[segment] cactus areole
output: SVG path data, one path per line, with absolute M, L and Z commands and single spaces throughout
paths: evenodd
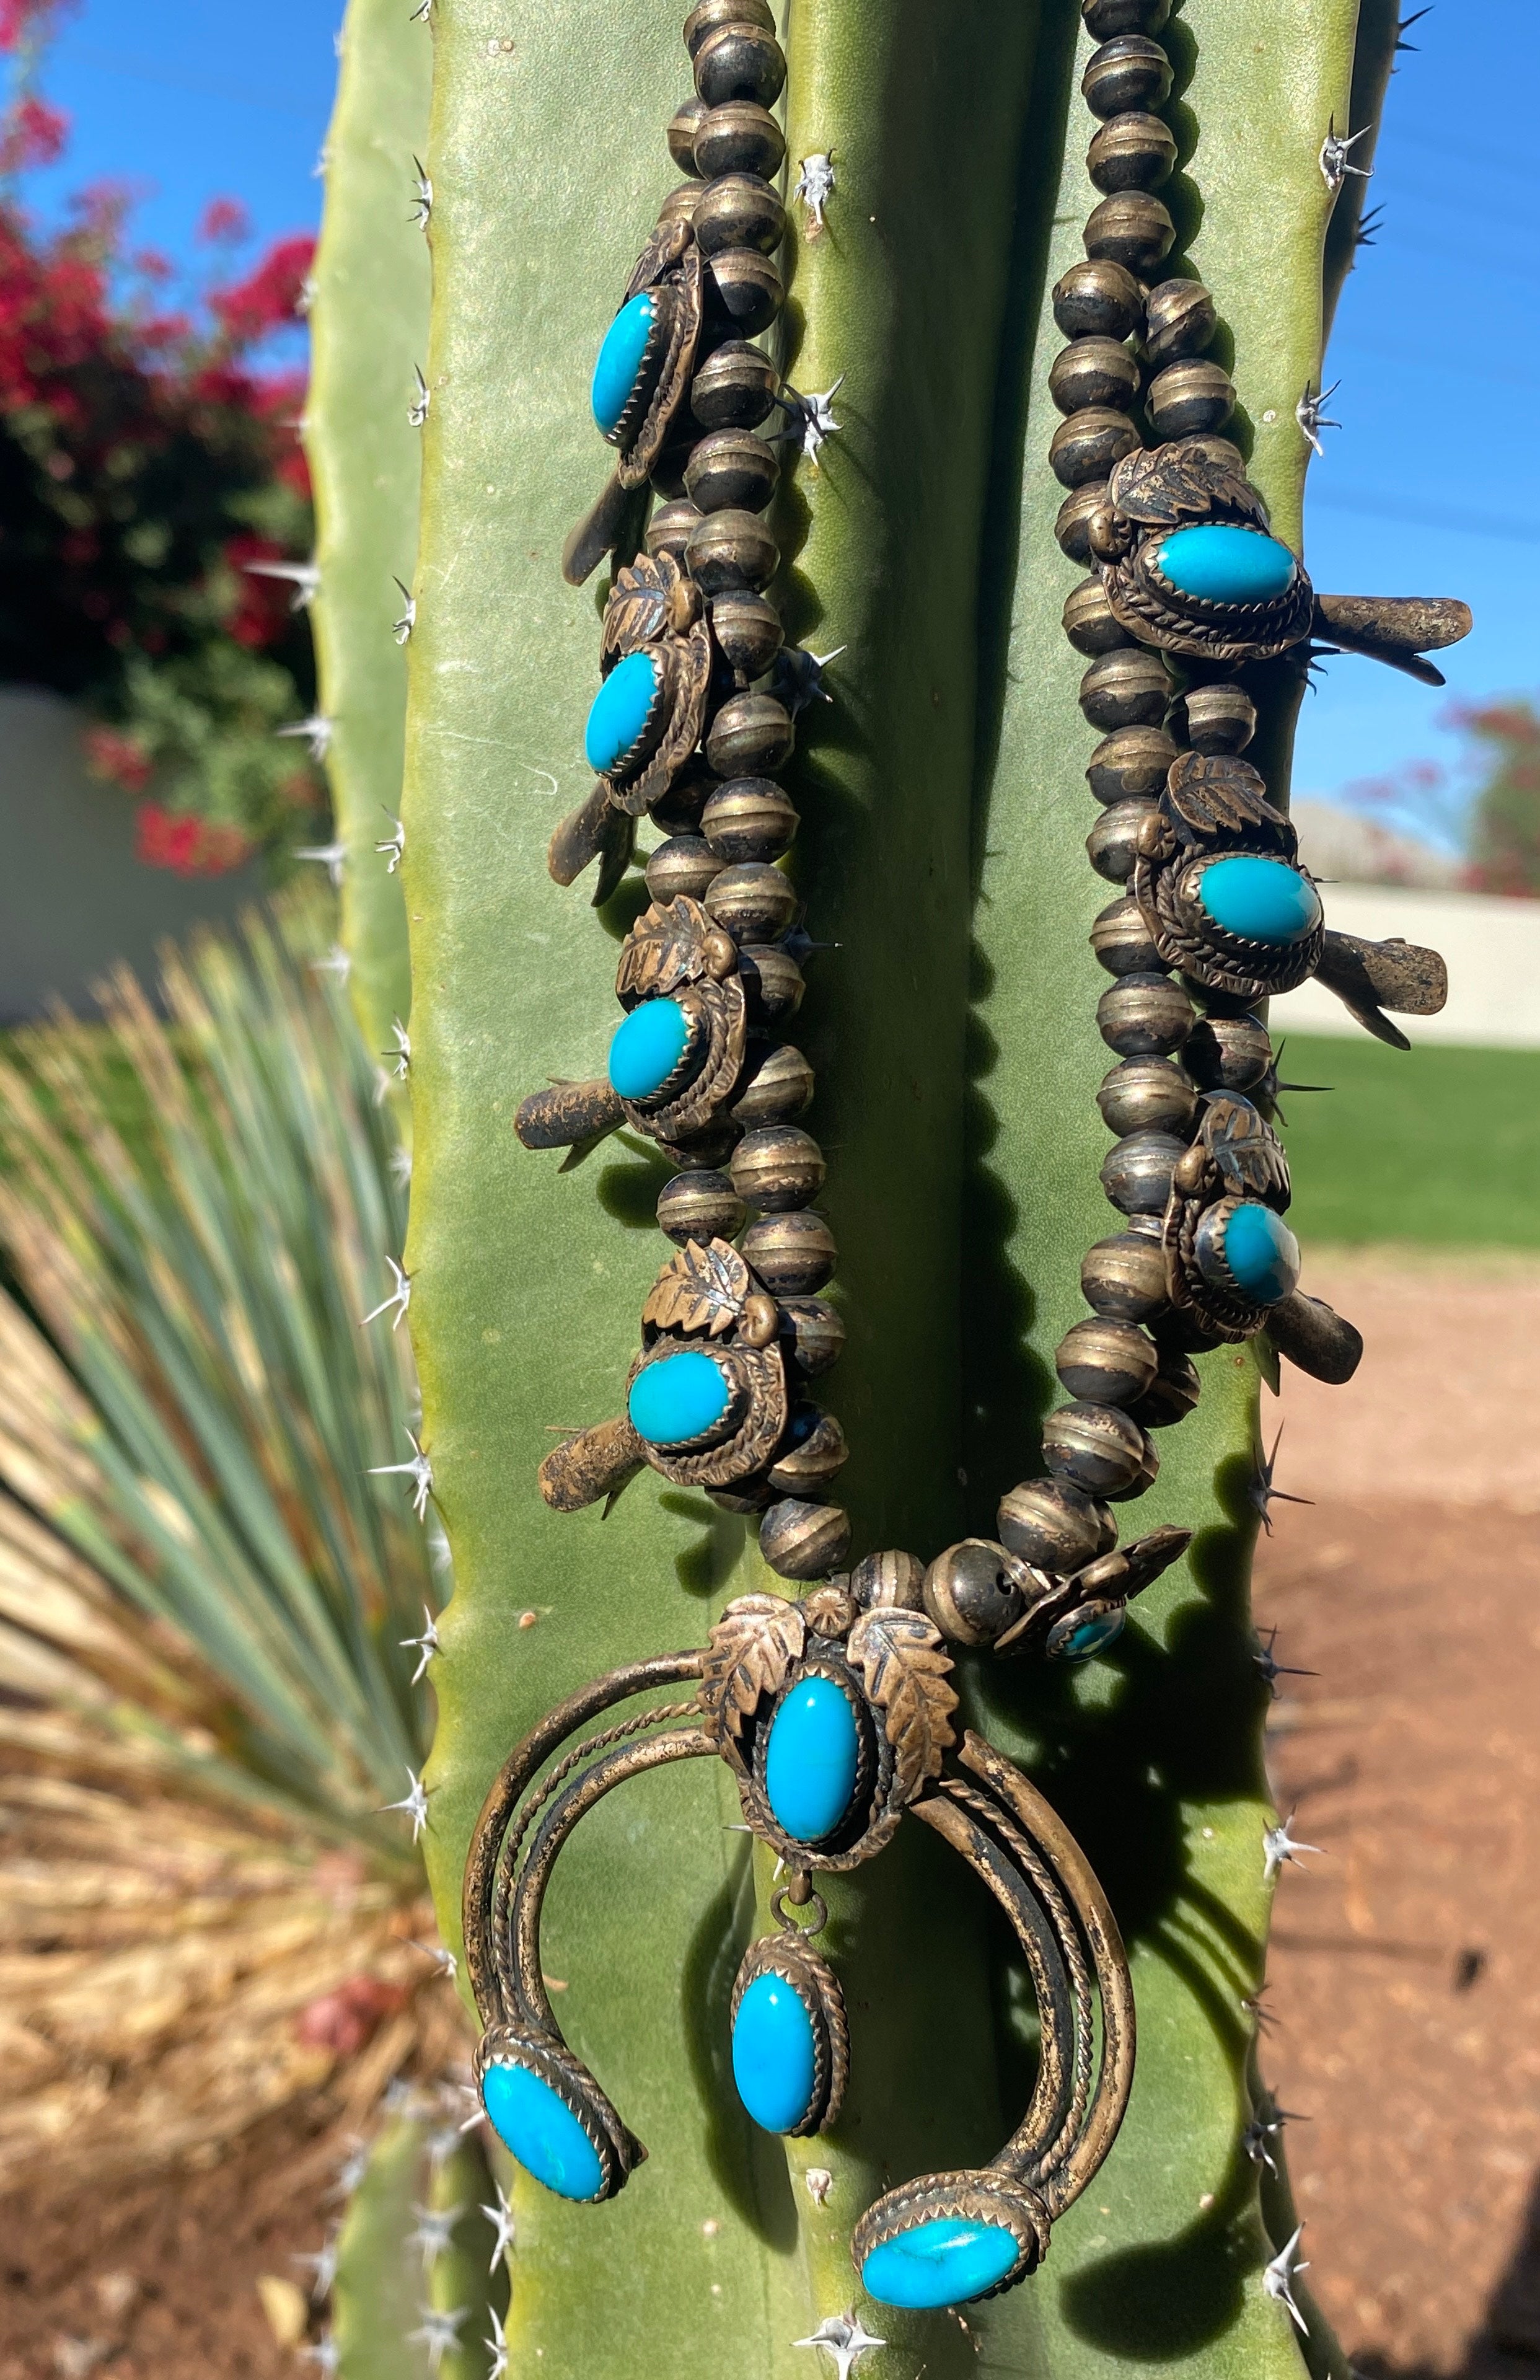
M 1235 1349 L 1279 1354 L 1323 1379 L 1346 1380 L 1362 1343 L 1352 1325 L 1298 1289 L 1267 996 L 1318 976 L 1380 1039 L 1405 1046 L 1386 1012 L 1428 1014 L 1443 1004 L 1437 954 L 1364 942 L 1328 926 L 1286 812 L 1286 717 L 1313 650 L 1350 650 L 1441 683 L 1425 654 L 1465 634 L 1461 603 L 1318 594 L 1262 492 L 1278 449 L 1212 353 L 1220 304 L 1196 276 L 1193 205 L 1167 186 L 1177 157 L 1169 0 L 1081 0 L 1081 256 L 1057 237 L 1065 202 L 1036 192 L 1054 228 L 1048 305 L 1062 343 L 1034 379 L 1020 490 L 1023 538 L 990 831 L 998 815 L 1018 830 L 992 881 L 1018 883 L 1009 930 L 981 905 L 971 923 L 988 974 L 1011 988 L 1072 907 L 1054 806 L 1017 801 L 1009 781 L 1019 750 L 1017 687 L 1038 674 L 1065 684 L 1088 733 L 1086 850 L 1112 896 L 1090 927 L 1100 999 L 1083 951 L 1053 980 L 1078 988 L 1079 1009 L 1001 999 L 989 1013 L 1029 1053 L 1054 1048 L 1013 1105 L 999 1087 L 1000 1175 L 1010 1194 L 968 1245 L 993 1236 L 988 1296 L 1020 1316 L 1022 1273 L 1013 1269 L 1021 1209 L 1078 1213 L 1093 1098 L 1114 1138 L 1099 1178 L 1122 1225 L 1085 1254 L 1079 1276 L 1088 1309 L 1049 1342 L 1064 1397 L 1041 1421 L 1042 1469 L 1010 1484 L 1029 1396 L 1014 1345 L 941 1451 L 989 1447 L 993 1535 L 961 1536 L 937 1552 L 946 1497 L 909 1495 L 904 1467 L 935 1469 L 938 1416 L 966 1373 L 920 1326 L 943 1310 L 965 1193 L 938 1158 L 931 1108 L 960 1134 L 967 832 L 945 832 L 952 710 L 975 716 L 971 606 L 1000 562 L 980 526 L 1008 468 L 988 443 L 1013 348 L 1003 259 L 993 279 L 988 238 L 1007 244 L 1025 116 L 995 107 L 989 42 L 1000 46 L 1000 88 L 1026 88 L 1034 32 L 1015 34 L 1028 12 L 919 10 L 953 149 L 931 127 L 933 99 L 889 18 L 855 2 L 790 14 L 790 72 L 769 0 L 699 0 L 684 37 L 695 93 L 659 133 L 684 178 L 660 208 L 608 326 L 591 324 L 592 415 L 612 454 L 608 479 L 563 556 L 569 586 L 607 566 L 599 654 L 600 686 L 587 719 L 591 789 L 555 828 L 548 872 L 559 886 L 594 870 L 595 899 L 621 936 L 608 1072 L 587 1080 L 560 1075 L 549 1004 L 541 1072 L 514 1127 L 525 1148 L 572 1151 L 565 1172 L 621 1128 L 669 1177 L 650 1195 L 672 1249 L 648 1287 L 628 1365 L 617 1336 L 604 1418 L 578 1429 L 525 1402 L 534 1430 L 551 1430 L 530 1518 L 591 1512 L 574 1547 L 630 1483 L 650 1472 L 664 1510 L 704 1514 L 713 1545 L 747 1530 L 781 1591 L 734 1591 L 712 1625 L 668 1632 L 685 1649 L 637 1658 L 640 1600 L 611 1635 L 611 1668 L 574 1692 L 571 1667 L 529 1723 L 500 1732 L 500 1766 L 471 1833 L 461 1899 L 466 1968 L 483 2029 L 475 2073 L 489 2122 L 527 2172 L 559 2198 L 612 2201 L 648 2153 L 563 2031 L 540 1945 L 548 1894 L 581 1826 L 622 1785 L 669 1799 L 682 1764 L 706 1760 L 736 1793 L 734 1827 L 777 1862 L 770 1923 L 743 1955 L 729 2010 L 713 2010 L 715 2088 L 789 2141 L 829 2133 L 830 2169 L 792 2167 L 826 2325 L 816 2340 L 838 2348 L 822 2259 L 831 2236 L 869 2301 L 918 2313 L 997 2298 L 1037 2272 L 1055 2228 L 1101 2171 L 1126 2117 L 1137 2133 L 1131 1970 L 1105 1890 L 1020 1748 L 1034 1690 L 1042 1709 L 1093 1712 L 1114 1742 L 1118 1689 L 1156 1663 L 1166 1694 L 1188 1687 L 1191 1635 L 1126 1622 L 1132 1602 L 1185 1557 L 1205 1513 L 1122 1529 L 1119 1508 L 1156 1489 L 1160 1438 L 1210 1394 L 1238 1414 Z M 1036 2006 L 1037 2062 L 1013 2130 L 983 2163 L 944 2168 L 956 2131 L 912 2123 L 861 2162 L 879 2093 L 840 2131 L 861 2081 L 864 2034 L 894 2028 L 908 1975 L 891 1933 L 861 1940 L 843 1878 L 881 1861 L 862 1889 L 914 1923 L 919 1957 L 926 1905 L 903 1882 L 925 1839 L 950 1848 L 991 1903 Z M 928 225 L 939 209 L 948 261 L 970 292 L 987 285 L 999 347 L 930 295 L 970 358 L 959 378 L 958 455 L 986 458 L 969 476 L 964 511 L 933 338 L 913 351 L 926 400 L 905 412 L 895 218 Z M 1309 137 L 1307 170 L 1279 167 L 1307 256 L 1312 354 L 1319 361 L 1320 245 L 1340 186 L 1316 158 L 1332 118 L 1323 92 L 1342 91 L 1356 11 L 1335 0 L 1309 74 L 1266 70 L 1285 109 L 1325 118 Z M 1230 0 L 1174 57 L 1207 139 L 1221 137 L 1204 81 L 1210 48 L 1260 86 L 1255 0 Z M 896 422 L 938 583 L 957 614 L 927 609 L 929 583 L 896 553 L 911 532 L 867 432 Z M 552 1329 L 564 1309 L 623 1330 L 601 1257 L 587 1265 L 552 1232 L 562 1297 L 527 1284 Z M 1096 2337 L 1108 2353 L 1152 2364 L 1200 2354 L 1212 2331 L 1116 2338 L 1080 2300 L 1057 2334 Z M 910 2047 L 886 2090 L 933 2117 L 948 2106 L 953 2060 L 940 2040 Z M 903 130 L 863 138 L 847 68 L 863 45 L 903 97 Z M 855 1369 L 851 1428 L 821 1400 L 845 1336 L 833 1224 L 816 1204 L 827 1184 L 846 1244 Z M 815 1067 L 788 1037 L 818 964 L 807 1036 L 833 1098 L 832 1163 L 803 1122 Z M 975 106 L 993 212 L 971 212 L 974 163 L 944 204 L 939 174 L 955 164 L 956 127 Z M 454 529 L 467 519 L 443 471 L 442 600 L 468 635 Z M 815 653 L 821 565 L 838 557 L 838 595 L 854 640 Z M 418 1243 L 414 1323 L 436 1295 L 431 1162 Z M 876 893 L 858 870 L 783 866 L 800 824 L 793 792 L 810 809 L 805 848 L 875 869 Z M 1044 9 L 1043 84 L 1066 74 L 1071 8 Z M 890 839 L 913 856 L 906 885 L 882 848 L 880 755 L 901 783 Z M 1062 557 L 1079 570 L 1051 650 L 1040 607 Z M 927 632 L 919 643 L 894 620 L 882 572 L 897 570 Z M 867 938 L 826 966 L 824 900 Z M 1113 1646 L 1111 1701 L 1075 1689 L 1083 1666 Z M 1204 1989 L 1227 2010 L 1257 1976 L 1243 1961 Z M 451 673 L 472 665 L 420 656 L 435 725 Z M 446 1080 L 470 1036 L 425 1028 Z M 1032 1107 L 1041 1187 L 1021 1157 L 1020 1111 Z M 927 1009 L 951 1007 L 956 1040 L 928 1041 Z M 1249 1790 L 1218 1762 L 1210 1809 Z M 533 14 L 517 16 L 545 67 L 558 55 Z M 1034 1271 L 1033 1293 L 1056 1318 L 1068 1293 Z M 1216 2214 L 1215 2272 L 1242 2271 Z M 1235 371 L 1244 381 L 1245 300 L 1234 305 Z M 1061 717 L 1035 750 L 1057 763 L 1067 738 Z M 429 1391 L 440 1412 L 455 1407 L 445 1366 Z M 833 1500 L 847 1458 L 857 1484 L 849 1511 Z M 1018 885 L 1056 864 L 1039 907 Z M 1159 1790 L 1152 1763 L 1112 1791 Z M 794 331 L 806 390 L 782 376 Z M 467 286 L 456 290 L 462 337 L 479 315 Z M 595 1367 L 552 1367 L 591 1395 Z M 880 567 L 849 524 L 886 540 Z M 709 2029 L 692 1998 L 691 2056 Z M 1038 415 L 1040 387 L 1060 418 L 1049 435 Z M 1037 1751 L 1073 1733 L 1055 1717 Z M 843 1230 L 864 1213 L 874 1248 Z M 559 1186 L 575 1215 L 585 1176 Z M 1187 174 L 1204 192 L 1204 139 Z M 1234 222 L 1229 183 L 1212 218 Z M 780 321 L 794 268 L 795 322 Z

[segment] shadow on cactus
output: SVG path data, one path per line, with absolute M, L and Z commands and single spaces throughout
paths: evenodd
M 370 1476 L 407 1460 L 416 1381 L 397 1305 L 377 1316 L 405 1231 L 406 1166 L 345 998 L 314 965 L 331 926 L 319 905 L 294 905 L 165 958 L 160 1009 L 127 973 L 106 989 L 100 1025 L 63 1019 L 18 1034 L 0 1061 L 0 1226 L 11 1291 L 0 1296 L 0 1878 L 6 1946 L 0 1996 L 12 2084 L 0 2125 L 0 2185 L 119 2173 L 214 2146 L 306 2093 L 344 2130 L 358 2127 L 395 2075 L 439 2076 L 467 2047 L 435 1940 L 410 1815 L 430 1716 L 426 1668 L 443 1585 L 406 1476 Z

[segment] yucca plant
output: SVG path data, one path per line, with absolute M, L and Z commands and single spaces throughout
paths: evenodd
M 1092 202 L 1076 88 L 1085 49 L 1076 0 L 793 0 L 784 16 L 787 158 L 832 158 L 839 193 L 822 237 L 796 240 L 783 367 L 803 392 L 842 387 L 819 467 L 784 475 L 782 605 L 804 641 L 841 650 L 795 768 L 819 958 L 797 1036 L 816 1065 L 851 1340 L 830 1391 L 854 1451 L 841 1485 L 862 1546 L 939 1546 L 982 1524 L 1030 1459 L 1085 1244 L 1104 1231 L 1091 919 L 1107 895 L 1085 867 L 1080 670 L 1059 623 L 1073 575 L 1053 540 L 1049 298 Z M 634 0 L 433 0 L 433 322 L 404 812 L 414 982 L 412 1309 L 433 1495 L 455 1548 L 456 1594 L 443 1628 L 426 1841 L 443 1928 L 454 1940 L 466 1848 L 489 1780 L 524 1730 L 591 1675 L 700 1637 L 721 1597 L 767 1584 L 742 1521 L 642 1475 L 609 1516 L 556 1517 L 540 1502 L 535 1469 L 558 1433 L 612 1413 L 653 1269 L 657 1161 L 619 1141 L 566 1173 L 515 1147 L 514 1107 L 548 1076 L 599 1074 L 612 1022 L 612 943 L 640 905 L 634 880 L 600 920 L 546 874 L 546 838 L 588 787 L 577 757 L 595 673 L 592 596 L 562 588 L 561 544 L 600 476 L 584 394 L 593 353 L 668 183 L 661 132 L 686 87 L 676 8 Z M 1256 1367 L 1234 1349 L 1206 1356 L 1200 1414 L 1168 1443 L 1153 1517 L 1196 1526 L 1193 1557 L 1140 1601 L 1121 1650 L 1071 1684 L 980 1666 L 965 1681 L 970 1714 L 1043 1781 L 1105 1876 L 1131 1944 L 1142 2042 L 1131 2115 L 1099 2183 L 1064 2221 L 1040 2277 L 959 2322 L 883 2313 L 862 2377 L 998 2368 L 1062 2380 L 1153 2367 L 1213 2379 L 1343 2369 L 1302 2287 L 1298 2327 L 1279 2295 L 1294 2217 L 1246 2146 L 1261 2095 L 1254 2016 L 1272 1888 L 1259 1731 L 1266 1697 L 1247 1605 Z M 726 1998 L 739 1947 L 766 1892 L 727 1791 L 674 1772 L 589 1823 L 565 1861 L 548 1926 L 574 2047 L 618 2087 L 653 2162 L 597 2215 L 519 2184 L 509 2354 L 545 2380 L 806 2373 L 811 2334 L 854 2303 L 850 2221 L 888 2181 L 1008 2130 L 1031 2036 L 988 1934 L 913 1843 L 831 1891 L 831 1932 L 867 2061 L 832 2138 L 778 2145 L 750 2132 L 726 2073 Z M 1319 163 L 1327 133 L 1373 123 L 1397 35 L 1377 0 L 1187 0 L 1173 23 L 1180 156 L 1194 159 L 1179 238 L 1230 328 L 1250 472 L 1297 550 L 1307 447 L 1295 406 L 1319 376 L 1326 319 L 1352 251 L 1354 197 L 1331 190 Z M 1259 742 L 1272 798 L 1284 797 L 1292 704 L 1276 697 Z
M 6 1396 L 0 1415 L 5 1781 L 7 1829 L 6 1997 L 27 2087 L 8 2096 L 0 2134 L 0 2175 L 75 2165 L 108 2170 L 218 2141 L 329 2075 L 348 2046 L 375 2045 L 346 2087 L 356 2114 L 425 2038 L 445 2055 L 452 2031 L 422 1988 L 434 1965 L 412 1941 L 431 1935 L 410 1827 L 382 1809 L 409 1797 L 430 1717 L 416 1651 L 443 1591 L 406 1481 L 370 1474 L 407 1460 L 416 1390 L 403 1333 L 359 1321 L 389 1288 L 384 1252 L 401 1245 L 406 1203 L 393 1133 L 346 1003 L 311 965 L 323 949 L 320 904 L 280 925 L 251 920 L 240 943 L 209 934 L 165 965 L 163 1015 L 128 975 L 114 980 L 100 1024 L 60 1021 L 18 1034 L 0 1064 L 0 1231 L 14 1292 L 0 1303 Z

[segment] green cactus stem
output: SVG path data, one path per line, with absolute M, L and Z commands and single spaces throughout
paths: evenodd
M 317 652 L 319 712 L 332 723 L 326 763 L 341 862 L 341 945 L 350 959 L 349 988 L 367 1045 L 378 1053 L 391 1048 L 393 1019 L 409 1014 L 410 976 L 400 879 L 377 848 L 392 837 L 401 800 L 406 660 L 392 631 L 404 613 L 396 579 L 410 587 L 416 555 L 421 430 L 413 423 L 415 375 L 426 354 L 430 268 L 420 230 L 410 221 L 414 157 L 425 147 L 431 67 L 430 36 L 396 0 L 351 0 L 343 27 L 337 97 L 325 146 L 326 193 L 310 312 L 312 362 L 304 443 L 315 492 L 319 583 L 311 605 Z
M 797 213 L 788 370 L 805 392 L 840 386 L 837 433 L 785 486 L 778 519 L 788 633 L 841 654 L 805 727 L 793 790 L 805 823 L 792 863 L 820 942 L 797 1033 L 816 1069 L 850 1345 L 828 1389 L 847 1434 L 856 1546 L 940 1550 L 1029 1472 L 1085 1245 L 1106 1231 L 1090 920 L 1106 895 L 1085 863 L 1085 729 L 1059 611 L 1074 575 L 1051 539 L 1049 291 L 1087 212 L 1078 6 L 1000 0 L 794 0 L 787 29 L 789 159 L 831 154 L 837 177 L 820 239 Z M 1129 1937 L 1141 2026 L 1140 2065 L 1125 2134 L 1037 2278 L 958 2322 L 863 2303 L 846 2251 L 852 2219 L 890 2179 L 991 2155 L 1021 2112 L 1031 2007 L 975 1899 L 924 1842 L 905 1840 L 831 1893 L 830 1949 L 848 1991 L 855 2050 L 850 2101 L 834 2133 L 784 2148 L 746 2126 L 727 2076 L 726 1994 L 762 1894 L 724 1778 L 671 1771 L 595 1813 L 564 1859 L 545 1925 L 564 2027 L 650 2150 L 650 2162 L 599 2213 L 565 2206 L 520 2178 L 509 2368 L 547 2380 L 810 2378 L 809 2338 L 853 2306 L 888 2346 L 865 2350 L 858 2380 L 1002 2371 L 1068 2380 L 1158 2368 L 1191 2380 L 1286 2380 L 1306 2350 L 1263 2276 L 1284 2240 L 1243 2145 L 1267 1912 L 1260 1680 L 1247 1608 L 1256 1372 L 1249 1354 L 1208 1356 L 1199 1414 L 1167 1439 L 1153 1517 L 1197 1528 L 1192 1560 L 1148 1592 L 1116 1652 L 1068 1686 L 1003 1666 L 966 1671 L 973 1717 L 1035 1773 L 1101 1868 Z M 612 1140 L 574 1172 L 518 1150 L 513 1111 L 546 1076 L 597 1075 L 612 1028 L 613 944 L 640 903 L 635 878 L 600 916 L 546 875 L 546 838 L 583 793 L 582 722 L 598 676 L 594 599 L 561 584 L 562 541 L 603 480 L 586 401 L 592 355 L 672 176 L 661 132 L 688 83 L 674 12 L 649 0 L 436 0 L 431 239 L 435 289 L 405 814 L 414 977 L 413 1326 L 435 1499 L 455 1547 L 456 1594 L 443 1624 L 427 1844 L 445 1939 L 455 1940 L 464 1852 L 489 1779 L 512 1744 L 554 1701 L 616 1663 L 697 1641 L 725 1597 L 770 1583 L 740 1522 L 643 1474 L 607 1519 L 547 1512 L 533 1475 L 553 1436 L 613 1414 L 658 1256 L 656 1157 Z M 1175 22 L 1182 238 L 1232 335 L 1243 433 L 1283 536 L 1296 540 L 1306 451 L 1293 407 L 1319 369 L 1328 194 L 1317 151 L 1352 108 L 1356 0 L 1190 0 Z M 1275 794 L 1286 784 L 1289 708 L 1278 703 L 1261 741 Z M 1384 73 L 1389 21 L 1376 8 L 1359 90 Z M 1313 2368 L 1341 2370 L 1325 2328 L 1312 2323 Z
M 488 2349 L 507 2301 L 506 2276 L 488 2252 L 496 2236 L 481 2209 L 494 2199 L 486 2160 L 475 2140 L 459 2141 L 444 2155 L 442 2115 L 409 2107 L 386 2118 L 372 2143 L 337 2235 L 330 2328 L 339 2380 L 485 2380 L 494 2358 Z M 459 2217 L 443 2232 L 436 2220 L 457 2209 Z

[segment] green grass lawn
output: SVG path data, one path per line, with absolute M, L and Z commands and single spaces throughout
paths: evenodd
M 1303 1239 L 1344 1244 L 1399 1241 L 1449 1246 L 1540 1248 L 1540 1050 L 1489 1050 L 1425 1046 L 1401 1054 L 1365 1037 L 1353 1040 L 1289 1035 L 1280 1070 L 1286 1080 L 1332 1086 L 1330 1096 L 1284 1093 L 1285 1138 L 1294 1184 L 1290 1222 Z

